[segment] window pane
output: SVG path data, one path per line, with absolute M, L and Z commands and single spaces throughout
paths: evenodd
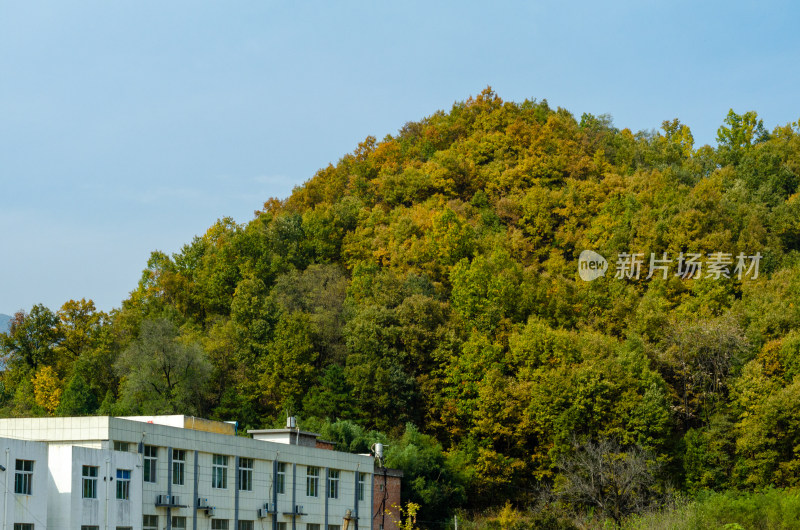
M 98 466 L 82 466 L 82 494 L 83 498 L 97 498 L 97 486 Z
M 247 458 L 239 458 L 239 489 L 243 491 L 252 491 L 252 485 L 253 459 Z
M 277 472 L 275 478 L 276 493 L 280 494 L 285 494 L 285 487 L 286 463 L 277 463 Z
M 319 467 L 307 467 L 307 473 L 306 482 L 307 490 L 306 495 L 310 497 L 318 497 L 319 481 Z
M 212 488 L 217 488 L 222 489 L 227 488 L 227 469 L 228 457 L 224 455 L 213 455 L 212 480 Z
M 23 460 L 17 459 L 15 462 L 16 473 L 15 471 L 15 493 L 19 494 L 30 495 L 32 494 L 32 485 L 33 467 L 34 461 L 30 460 Z
M 117 481 L 116 486 L 116 498 L 122 500 L 129 500 L 130 482 L 131 470 L 119 469 L 116 472 Z
M 174 449 L 173 452 L 172 475 L 172 483 L 175 485 L 184 485 L 185 477 L 185 450 Z
M 157 479 L 157 457 L 158 447 L 154 446 L 144 446 L 144 461 L 143 478 L 144 482 L 155 483 Z
M 367 474 L 365 473 L 359 473 L 358 488 L 358 501 L 364 501 L 365 499 L 366 486 Z
M 158 530 L 158 515 L 143 515 L 143 530 Z
M 338 499 L 339 470 L 328 470 L 328 498 L 334 499 Z

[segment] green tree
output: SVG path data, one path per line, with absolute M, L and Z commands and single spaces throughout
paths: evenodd
M 403 470 L 404 476 L 402 483 L 402 498 L 420 505 L 419 517 L 423 520 L 440 520 L 448 515 L 453 508 L 465 502 L 466 477 L 453 465 L 455 461 L 445 453 L 439 443 L 431 436 L 423 434 L 412 424 L 407 424 L 401 438 L 390 444 L 386 451 L 386 466 Z M 377 470 L 375 480 L 380 483 L 382 479 L 380 470 Z
M 96 395 L 91 387 L 83 377 L 80 372 L 76 372 L 70 380 L 65 389 L 61 400 L 56 411 L 59 416 L 84 416 L 94 414 L 100 406 Z
M 22 311 L 15 314 L 10 323 L 8 333 L 0 334 L 0 345 L 6 363 L 12 368 L 30 368 L 34 370 L 43 365 L 51 365 L 55 360 L 55 348 L 62 339 L 58 326 L 58 318 L 53 312 L 43 305 L 37 303 L 28 314 Z
M 197 342 L 192 341 L 190 337 L 183 337 L 171 321 L 164 319 L 143 321 L 139 336 L 120 356 L 114 366 L 121 377 L 120 390 L 120 405 L 130 414 L 199 414 L 202 410 L 204 393 L 210 372 L 210 367 L 206 354 Z
M 724 121 L 725 125 L 719 127 L 717 134 L 718 149 L 721 161 L 726 164 L 738 164 L 745 151 L 752 147 L 755 143 L 764 141 L 769 137 L 763 124 L 763 120 L 759 119 L 756 112 L 750 111 L 740 115 L 730 109 Z

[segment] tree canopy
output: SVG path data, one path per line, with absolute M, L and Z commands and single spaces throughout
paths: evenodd
M 755 112 L 729 112 L 718 132 L 718 146 L 695 146 L 690 128 L 676 119 L 664 121 L 660 130 L 639 132 L 616 128 L 609 116 L 575 116 L 544 101 L 507 102 L 488 89 L 379 140 L 369 136 L 351 153 L 319 171 L 284 200 L 271 199 L 244 225 L 224 217 L 173 255 L 154 251 L 131 295 L 111 315 L 98 312 L 90 301 L 69 301 L 56 312 L 39 305 L 17 314 L 0 342 L 5 363 L 0 404 L 4 415 L 192 413 L 257 427 L 279 424 L 288 412 L 331 432 L 346 450 L 364 450 L 364 439 L 389 439 L 392 463 L 407 470 L 406 492 L 421 505 L 421 519 L 439 519 L 457 506 L 476 508 L 524 501 L 542 486 L 559 483 L 577 449 L 611 443 L 624 462 L 656 459 L 657 477 L 687 491 L 798 484 L 800 379 L 800 121 L 767 130 Z M 578 275 L 582 250 L 591 250 L 607 260 L 608 272 L 590 283 Z

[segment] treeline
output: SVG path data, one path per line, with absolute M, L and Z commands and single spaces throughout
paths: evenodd
M 288 412 L 337 439 L 346 450 L 381 437 L 389 442 L 392 461 L 408 470 L 406 494 L 423 504 L 422 519 L 440 520 L 458 506 L 476 509 L 513 502 L 522 506 L 544 489 L 565 490 L 565 462 L 587 444 L 609 441 L 647 456 L 659 488 L 689 492 L 796 485 L 800 476 L 800 203 L 800 122 L 767 131 L 754 112 L 728 114 L 719 130 L 717 147 L 695 147 L 690 129 L 677 120 L 665 121 L 659 131 L 635 133 L 614 127 L 609 117 L 584 114 L 580 120 L 544 101 L 505 102 L 489 89 L 379 141 L 370 137 L 340 161 L 321 170 L 284 201 L 272 199 L 244 226 L 223 218 L 173 256 L 154 251 L 137 287 L 111 315 L 96 311 L 91 301 L 71 301 L 55 312 L 41 305 L 16 315 L 1 345 L 6 364 L 0 396 L 3 415 L 47 415 L 184 413 L 240 422 L 245 427 L 276 425 Z M 606 275 L 588 283 L 578 276 L 578 256 L 587 248 L 609 260 Z M 641 255 L 641 274 L 625 266 L 626 255 Z M 647 279 L 652 255 L 664 266 Z M 715 277 L 709 262 L 731 260 Z M 693 254 L 701 270 L 684 267 Z

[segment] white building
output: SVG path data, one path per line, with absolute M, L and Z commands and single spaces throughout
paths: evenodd
M 46 444 L 22 440 L 2 439 L 0 445 L 5 451 L 0 456 L 0 479 L 3 493 L 0 518 L 2 522 L 2 529 L 29 530 L 46 526 L 48 511 L 48 485 L 49 477 L 47 463 L 47 455 L 48 449 Z
M 252 437 L 237 436 L 234 425 L 184 416 L 155 416 L 126 418 L 102 417 L 0 419 L 0 446 L 7 447 L 6 484 L 2 530 L 37 530 L 45 528 L 71 530 L 185 529 L 200 530 L 339 530 L 371 527 L 373 484 L 373 458 L 333 451 L 313 434 L 291 429 L 251 431 Z M 22 478 L 10 477 L 13 467 L 22 465 Z

